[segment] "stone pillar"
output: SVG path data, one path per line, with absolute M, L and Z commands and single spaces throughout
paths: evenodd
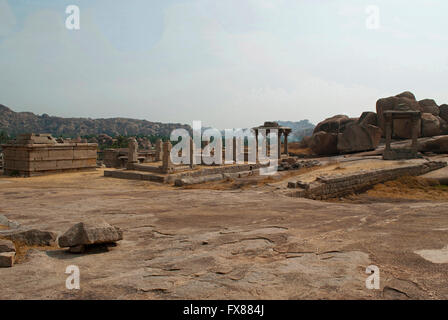
M 392 118 L 390 114 L 385 114 L 385 131 L 386 129 L 385 136 L 386 140 L 385 145 L 385 151 L 390 151 L 391 149 L 392 130 Z
M 162 152 L 163 154 L 162 147 L 162 141 L 161 139 L 157 139 L 155 149 L 155 161 L 162 161 L 162 156 L 163 158 Z
M 233 146 L 232 150 L 233 154 L 233 160 L 235 164 L 237 160 L 237 150 L 236 137 L 233 137 L 232 144 L 233 142 Z
M 285 133 L 284 136 L 284 152 L 287 156 L 288 154 L 288 137 L 289 133 Z
M 195 166 L 194 161 L 194 142 L 192 138 L 190 136 L 190 167 L 193 168 Z
M 277 130 L 278 140 L 278 159 L 282 158 L 281 157 L 281 131 L 279 130 Z
M 162 167 L 162 171 L 165 173 L 170 173 L 174 171 L 174 166 L 172 162 L 171 161 L 170 153 L 171 153 L 172 146 L 170 142 L 171 141 L 167 141 L 163 143 L 163 147 L 162 154 L 163 152 Z
M 258 139 L 258 130 L 256 129 L 254 130 L 255 136 L 255 141 L 256 147 L 255 145 L 256 151 L 255 151 L 256 153 L 255 162 L 257 163 L 259 158 L 258 151 L 259 144 Z
M 418 140 L 419 122 L 419 117 L 417 116 L 412 116 L 412 141 L 411 148 L 413 152 L 418 152 Z
M 134 169 L 134 165 L 138 163 L 138 144 L 135 138 L 129 138 L 128 143 L 128 154 L 127 169 L 131 170 Z
M 268 129 L 266 129 L 266 133 L 265 137 L 266 141 L 266 156 L 269 157 L 270 155 L 270 139 L 269 141 L 270 130 Z

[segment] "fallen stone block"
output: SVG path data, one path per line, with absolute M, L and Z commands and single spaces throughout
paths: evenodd
M 219 181 L 224 179 L 224 178 L 223 174 L 214 174 L 210 175 L 197 177 L 185 177 L 180 179 L 176 179 L 174 184 L 176 185 L 174 186 L 182 186 L 196 184 L 208 182 Z
M 7 252 L 14 252 L 16 251 L 15 246 L 13 242 L 9 240 L 6 240 L 0 239 L 0 253 Z
M 83 245 L 99 244 L 106 243 L 112 243 L 123 239 L 123 233 L 118 227 L 112 226 L 106 222 L 102 221 L 96 222 L 81 222 L 76 224 L 69 229 L 62 235 L 58 238 L 58 243 L 61 248 L 66 247 L 75 247 Z
M 4 252 L 0 253 L 0 268 L 3 268 L 12 267 L 14 263 L 15 257 L 15 252 Z
M 56 232 L 47 231 L 43 231 L 36 229 L 24 230 L 18 229 L 16 230 L 10 230 L 4 231 L 0 233 L 1 236 L 7 239 L 15 242 L 19 242 L 29 246 L 54 246 L 57 236 Z

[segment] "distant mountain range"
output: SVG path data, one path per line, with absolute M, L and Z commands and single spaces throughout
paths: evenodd
M 282 126 L 286 126 L 292 128 L 292 132 L 288 139 L 289 142 L 301 141 L 305 136 L 311 136 L 315 127 L 315 125 L 310 122 L 308 121 L 310 120 L 303 120 L 299 121 L 276 121 Z
M 169 136 L 172 130 L 180 128 L 191 130 L 189 125 L 174 123 L 168 123 L 152 122 L 145 120 L 141 120 L 125 118 L 92 119 L 88 118 L 66 118 L 50 116 L 46 114 L 39 115 L 29 112 L 15 112 L 9 108 L 0 104 L 0 131 L 4 131 L 11 136 L 15 136 L 22 133 L 49 133 L 56 137 L 71 137 L 75 138 L 81 136 L 105 134 L 112 136 L 122 135 L 129 136 L 133 135 L 158 136 Z

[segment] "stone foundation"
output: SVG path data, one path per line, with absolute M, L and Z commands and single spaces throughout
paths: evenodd
M 403 167 L 388 169 L 377 169 L 364 172 L 358 172 L 350 175 L 327 177 L 318 177 L 315 181 L 308 183 L 300 181 L 292 181 L 288 183 L 288 188 L 295 189 L 291 195 L 297 197 L 302 197 L 319 200 L 335 198 L 355 193 L 364 191 L 376 184 L 396 179 L 402 176 L 418 176 L 447 166 L 447 162 L 432 161 L 421 164 L 415 164 Z
M 143 171 L 127 170 L 105 171 L 103 176 L 116 178 L 138 180 L 144 180 L 165 183 L 175 183 L 176 180 L 184 179 L 185 184 L 201 183 L 208 179 L 207 178 L 199 179 L 203 177 L 212 176 L 215 180 L 218 174 L 223 179 L 230 177 L 236 177 L 253 174 L 257 173 L 259 168 L 268 166 L 267 165 L 257 164 L 242 164 L 240 165 L 233 165 L 217 167 L 213 166 L 213 167 L 199 169 L 170 174 L 158 174 L 153 172 Z M 179 186 L 182 183 L 178 182 Z
M 20 139 L 15 143 L 7 144 L 3 145 L 4 161 L 4 175 L 14 175 L 27 177 L 51 173 L 84 170 L 96 170 L 97 150 L 97 144 L 89 143 L 58 143 L 53 140 L 49 139 L 47 135 L 26 135 L 29 140 Z M 33 143 L 35 139 L 38 143 Z

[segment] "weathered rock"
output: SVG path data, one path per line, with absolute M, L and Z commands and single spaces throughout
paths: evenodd
M 424 152 L 444 153 L 448 153 L 448 136 L 438 136 L 426 141 L 419 144 L 419 151 Z
M 440 135 L 441 131 L 440 130 L 440 124 L 439 119 L 435 116 L 429 113 L 423 113 L 421 117 L 422 125 L 422 136 L 424 137 L 428 137 Z
M 359 124 L 363 126 L 371 125 L 376 126 L 378 126 L 378 118 L 376 113 L 374 112 L 363 112 L 358 121 Z
M 62 235 L 58 238 L 58 243 L 60 247 L 73 247 L 81 245 L 85 245 L 106 243 L 110 243 L 118 241 L 123 239 L 123 235 L 121 230 L 117 227 L 111 225 L 103 221 L 94 221 L 90 222 L 81 222 L 76 224 L 69 229 Z
M 381 129 L 375 126 L 369 124 L 365 126 L 356 123 L 348 126 L 344 132 L 344 133 L 338 135 L 337 148 L 340 153 L 348 153 L 364 151 L 372 150 L 376 149 L 380 141 L 381 137 Z
M 314 133 L 311 138 L 310 143 L 310 147 L 312 151 L 318 155 L 326 155 L 337 154 L 338 150 L 337 149 L 338 133 L 330 133 L 323 131 L 319 131 L 321 132 Z
M 406 91 L 401 93 L 395 96 L 401 98 L 406 98 L 412 100 L 416 100 L 416 99 L 415 95 L 411 92 L 410 91 Z
M 434 115 L 434 116 L 438 116 L 440 112 L 439 107 L 433 99 L 425 99 L 420 101 L 419 102 L 419 103 L 422 109 L 422 112 L 426 113 L 430 113 Z
M 413 129 L 412 120 L 410 119 L 394 119 L 393 122 L 393 130 L 392 137 L 400 139 L 400 138 L 404 138 L 408 139 L 412 138 L 412 127 Z M 420 137 L 421 135 L 421 119 L 418 119 L 417 130 L 417 136 Z
M 357 121 L 357 119 L 349 118 L 348 116 L 344 115 L 337 115 L 330 118 L 328 118 L 318 124 L 315 128 L 313 132 L 313 134 L 322 131 L 329 133 L 342 133 L 347 125 L 356 121 Z
M 25 230 L 17 229 L 19 230 L 9 230 L 6 232 L 2 232 L 2 236 L 7 239 L 15 242 L 19 242 L 29 246 L 53 246 L 57 237 L 56 233 L 49 231 L 43 231 L 35 229 Z
M 414 95 L 409 92 L 405 92 L 398 95 L 397 96 L 379 99 L 376 104 L 376 108 L 378 117 L 378 125 L 382 130 L 384 136 L 385 132 L 385 125 L 383 112 L 389 110 L 397 110 L 402 106 L 407 108 L 411 110 L 421 111 L 421 106 L 415 99 Z M 397 138 L 411 138 L 412 134 L 410 122 L 405 119 L 399 119 L 394 121 L 393 130 L 393 136 Z
M 0 253 L 0 268 L 4 268 L 11 267 L 13 266 L 15 259 L 15 252 L 4 252 Z
M 0 253 L 7 252 L 14 252 L 16 251 L 15 246 L 13 242 L 9 240 L 0 239 Z
M 439 112 L 440 110 L 439 116 L 443 119 L 448 122 L 448 105 L 446 104 L 444 104 L 439 107 Z
M 175 180 L 174 185 L 179 187 L 181 186 L 197 184 L 202 183 L 217 181 L 223 180 L 225 177 L 221 174 L 213 174 L 209 175 L 196 177 L 186 177 L 178 179 Z
M 437 117 L 440 123 L 440 129 L 441 135 L 445 135 L 448 134 L 448 122 L 444 120 L 444 119 L 439 116 L 440 117 Z

